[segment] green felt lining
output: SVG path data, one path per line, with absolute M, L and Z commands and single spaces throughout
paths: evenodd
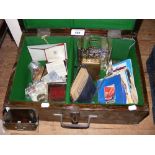
M 25 37 L 22 47 L 22 49 L 17 65 L 15 75 L 14 74 L 13 82 L 10 93 L 9 98 L 10 101 L 28 101 L 25 96 L 25 89 L 31 81 L 31 75 L 29 70 L 27 66 L 31 61 L 31 57 L 28 51 L 27 46 L 30 45 L 36 45 L 45 44 L 45 41 L 39 37 L 33 36 L 35 37 Z M 132 61 L 134 74 L 135 84 L 137 89 L 138 95 L 139 100 L 138 105 L 143 105 L 144 103 L 144 99 L 143 95 L 142 88 L 140 73 L 139 66 L 136 55 L 136 51 L 134 43 L 135 41 L 132 39 L 111 39 L 112 49 L 112 54 L 111 56 L 112 60 L 121 61 L 130 58 Z M 77 72 L 79 64 L 78 60 L 77 39 L 78 38 L 60 36 L 58 37 L 55 36 L 51 37 L 47 37 L 47 41 L 52 44 L 53 43 L 67 43 L 68 61 L 67 66 L 68 70 L 68 74 L 66 92 L 66 104 L 70 104 L 71 102 L 70 93 L 70 89 Z
M 102 29 L 110 29 L 115 30 L 113 29 L 124 30 L 133 30 L 135 25 L 135 19 L 24 19 L 24 25 L 26 29 L 46 28 L 85 28 Z
M 26 37 L 23 44 L 21 53 L 17 66 L 15 74 L 13 81 L 11 92 L 9 97 L 10 101 L 28 101 L 26 97 L 25 96 L 25 89 L 32 81 L 30 72 L 28 68 L 28 65 L 31 61 L 32 60 L 27 48 L 28 45 L 38 45 L 45 44 L 45 41 L 39 37 Z M 73 43 L 73 38 L 69 37 L 48 37 L 47 40 L 50 44 L 61 43 L 65 43 L 67 44 L 68 60 L 67 66 L 68 70 L 68 74 L 66 92 L 66 103 L 70 103 L 70 90 L 71 84 L 73 77 L 73 72 L 72 74 L 73 68 L 74 56 Z

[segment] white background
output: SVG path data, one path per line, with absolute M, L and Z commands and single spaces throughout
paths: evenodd
M 6 0 L 2 1 L 2 0 L 0 2 L 1 7 L 0 10 L 0 17 L 3 18 L 23 18 L 137 18 L 153 18 L 155 17 L 154 4 L 154 0 L 140 0 L 142 1 L 136 0 L 92 0 L 41 0 L 43 1 L 37 0 Z

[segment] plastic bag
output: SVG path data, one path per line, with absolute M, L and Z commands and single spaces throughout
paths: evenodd
M 39 81 L 40 80 L 42 76 L 44 71 L 44 67 L 43 66 L 42 67 L 40 63 L 36 61 L 32 61 L 29 65 L 28 67 L 31 72 L 33 82 L 34 81 Z
M 42 102 L 43 101 L 47 101 L 48 99 L 48 87 L 47 83 L 40 81 L 38 82 L 34 82 L 32 85 L 31 83 L 29 87 L 25 89 L 25 95 L 33 101 L 38 101 Z

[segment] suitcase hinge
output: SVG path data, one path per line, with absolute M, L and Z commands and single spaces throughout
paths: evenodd
M 51 34 L 51 32 L 49 28 L 38 28 L 37 31 L 37 36 L 50 36 Z
M 122 38 L 121 32 L 122 34 L 121 30 L 108 30 L 108 32 L 107 36 L 110 38 Z

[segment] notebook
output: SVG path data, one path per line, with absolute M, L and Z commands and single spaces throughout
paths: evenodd
M 82 67 L 81 68 L 78 73 L 72 85 L 70 93 L 73 100 L 73 102 L 85 103 L 89 103 L 91 102 L 94 95 L 96 91 L 96 87 L 93 82 L 93 81 L 86 68 Z

